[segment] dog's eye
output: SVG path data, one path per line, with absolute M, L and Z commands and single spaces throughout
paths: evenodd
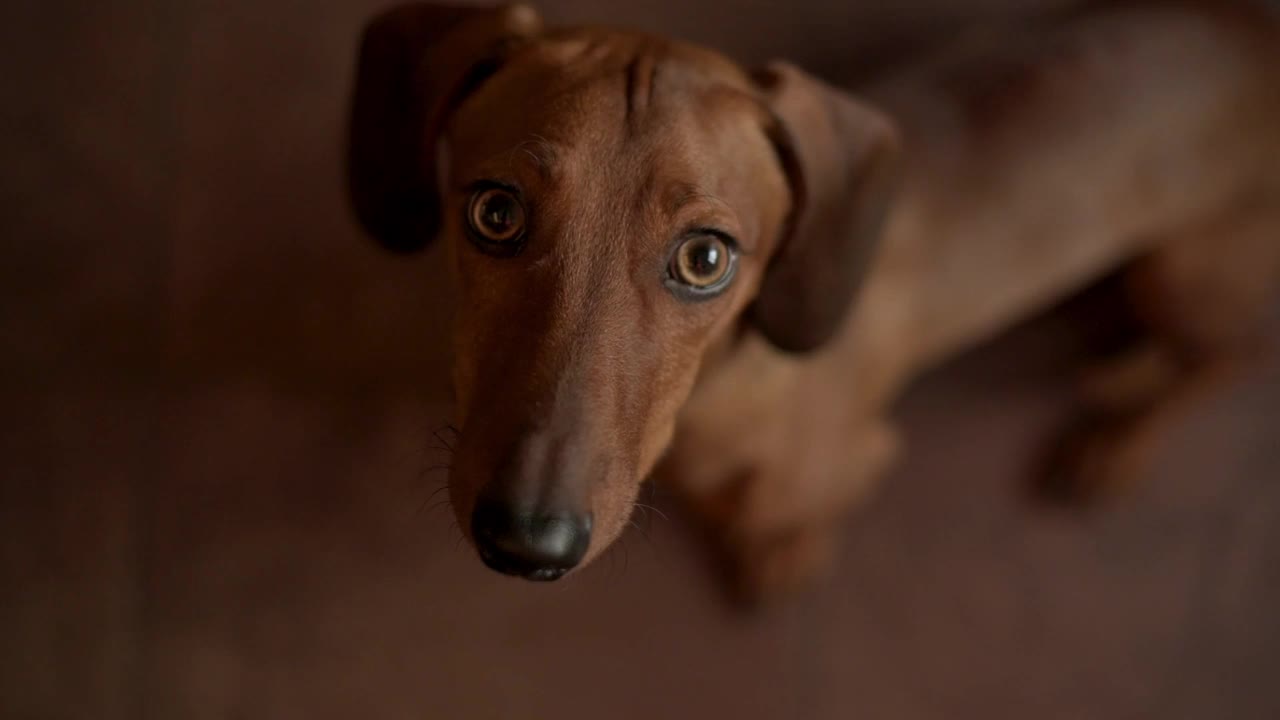
M 500 188 L 489 188 L 478 191 L 471 197 L 467 217 L 470 228 L 477 238 L 485 243 L 507 245 L 516 243 L 522 238 L 525 224 L 525 212 L 520 202 L 511 191 Z
M 732 249 L 724 239 L 712 234 L 700 234 L 689 238 L 680 243 L 671 259 L 669 271 L 671 279 L 688 289 L 702 295 L 714 293 L 727 285 L 733 274 L 735 255 Z

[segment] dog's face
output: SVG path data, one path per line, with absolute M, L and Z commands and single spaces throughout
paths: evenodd
M 769 290 L 778 283 L 831 283 L 830 271 L 779 260 L 785 243 L 794 257 L 807 254 L 794 234 L 801 197 L 813 197 L 803 149 L 792 147 L 776 103 L 745 72 L 712 52 L 646 37 L 599 30 L 542 33 L 527 7 L 487 11 L 488 17 L 415 5 L 391 23 L 403 48 L 407 22 L 453 55 L 486 53 L 461 61 L 448 82 L 409 75 L 408 85 L 441 86 L 400 106 L 404 114 L 422 113 L 404 129 L 385 128 L 377 142 L 400 159 L 396 171 L 370 171 L 360 155 L 361 133 L 378 132 L 362 114 L 360 86 L 353 129 L 353 190 L 365 224 L 388 244 L 402 249 L 438 234 L 448 243 L 460 289 L 455 341 L 455 382 L 459 435 L 448 490 L 461 525 L 491 568 L 533 579 L 554 579 L 601 552 L 626 526 L 638 488 L 670 441 L 681 409 L 710 353 L 724 350 L 744 327 L 756 327 L 785 349 L 805 351 L 830 335 L 848 297 L 806 302 L 804 289 Z M 850 256 L 828 241 L 827 264 Z M 368 86 L 370 31 L 359 82 Z M 433 155 L 437 138 L 447 147 L 447 162 Z M 388 147 L 388 136 L 410 146 Z
M 768 116 L 737 69 L 710 56 L 682 57 L 674 47 L 629 36 L 582 32 L 538 40 L 521 49 L 453 113 L 446 135 L 450 154 L 441 228 L 451 246 L 461 291 L 455 351 L 458 424 L 463 430 L 453 463 L 451 496 L 454 508 L 478 534 L 476 500 L 590 524 L 589 558 L 622 532 L 637 490 L 667 444 L 706 350 L 733 328 L 757 288 L 790 204 L 786 177 L 765 130 Z

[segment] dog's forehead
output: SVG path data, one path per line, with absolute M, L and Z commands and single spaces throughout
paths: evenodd
M 662 71 L 662 83 L 656 86 L 669 91 L 681 87 L 715 84 L 747 89 L 751 86 L 750 79 L 740 66 L 714 50 L 667 38 L 632 32 L 595 28 L 577 28 L 553 32 L 526 44 L 511 56 L 512 61 L 544 66 L 568 84 L 626 72 L 630 81 L 643 81 L 644 72 Z
M 693 146 L 702 147 L 733 128 L 749 128 L 761 106 L 748 76 L 739 66 L 711 50 L 646 35 L 596 29 L 565 30 L 531 41 L 512 52 L 499 71 L 479 88 L 455 113 L 448 135 L 464 154 L 501 151 L 532 139 L 595 156 L 624 144 L 629 151 L 651 144 L 681 144 L 697 133 L 707 136 Z

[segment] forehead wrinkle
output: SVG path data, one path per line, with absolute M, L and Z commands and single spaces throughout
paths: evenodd
M 629 129 L 634 129 L 634 125 L 651 104 L 653 98 L 659 61 L 653 48 L 641 44 L 625 69 L 626 121 Z

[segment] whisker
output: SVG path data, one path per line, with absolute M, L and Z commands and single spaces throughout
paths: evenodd
M 655 506 L 637 502 L 634 503 L 635 507 L 641 508 L 647 510 L 651 510 L 658 515 L 663 518 L 664 521 L 671 522 L 668 516 Z
M 629 524 L 637 529 L 648 544 L 652 546 L 652 539 L 648 534 L 647 529 L 638 523 L 633 519 L 629 520 Z
M 449 452 L 453 452 L 454 448 L 452 444 L 444 438 L 441 434 L 444 428 L 439 428 L 432 431 L 432 433 L 434 438 Z
M 647 485 L 648 497 L 647 502 L 651 505 L 656 505 L 662 489 L 659 482 L 649 482 Z
M 448 490 L 449 485 L 446 483 L 432 491 L 422 502 L 417 512 L 421 515 L 423 508 L 434 498 L 442 492 Z

